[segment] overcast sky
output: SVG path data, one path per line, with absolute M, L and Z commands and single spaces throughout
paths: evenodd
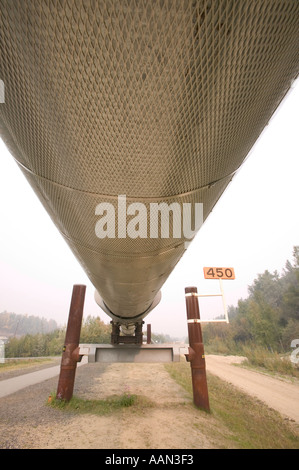
M 223 281 L 227 305 L 236 305 L 239 298 L 247 298 L 247 288 L 260 272 L 277 270 L 281 273 L 287 259 L 292 260 L 293 246 L 299 245 L 299 83 L 298 79 L 272 119 L 240 169 L 162 289 L 162 300 L 158 307 L 145 318 L 145 323 L 152 323 L 152 332 L 169 334 L 179 338 L 187 335 L 184 287 L 196 285 L 200 294 L 219 293 L 219 282 L 204 280 L 203 266 L 222 266 L 235 267 L 236 280 Z M 89 315 L 100 316 L 106 323 L 111 320 L 94 302 L 94 289 L 81 267 L 53 224 L 1 140 L 0 142 L 0 310 L 55 319 L 60 324 L 66 324 L 73 284 L 86 284 L 87 288 L 84 312 L 84 319 Z M 209 318 L 223 313 L 220 297 L 200 299 L 201 318 Z

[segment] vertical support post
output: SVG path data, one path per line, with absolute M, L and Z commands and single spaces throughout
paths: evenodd
M 193 401 L 196 406 L 209 411 L 210 410 L 206 375 L 206 371 L 204 350 L 200 319 L 199 307 L 196 287 L 185 287 L 185 293 L 187 316 L 189 343 L 189 352 L 186 356 L 187 361 L 190 362 L 191 367 L 193 394 Z
M 142 321 L 140 322 L 138 322 L 135 326 L 135 343 L 138 344 L 142 344 L 143 338 L 142 325 L 145 323 Z
M 77 363 L 83 358 L 79 354 L 79 344 L 81 328 L 86 287 L 85 285 L 74 285 L 72 295 L 67 327 L 61 363 L 60 373 L 56 396 L 57 399 L 63 399 L 68 401 L 72 398 L 75 378 Z
M 120 333 L 120 326 L 119 324 L 112 321 L 109 323 L 112 325 L 111 340 L 111 344 L 118 344 L 118 341 Z
M 147 344 L 151 344 L 151 324 L 147 324 Z
M 222 299 L 224 312 L 225 318 L 226 323 L 229 323 L 227 307 L 224 292 L 222 279 L 220 278 L 219 277 L 219 282 L 220 288 Z

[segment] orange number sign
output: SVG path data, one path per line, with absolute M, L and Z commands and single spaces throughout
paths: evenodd
M 229 280 L 235 279 L 235 273 L 233 268 L 229 267 L 228 268 L 222 267 L 204 267 L 204 275 L 205 279 L 231 279 Z

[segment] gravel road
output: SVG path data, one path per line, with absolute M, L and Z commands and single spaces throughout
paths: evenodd
M 285 416 L 299 424 L 299 381 L 295 380 L 291 382 L 240 367 L 236 367 L 234 363 L 241 363 L 243 358 L 232 356 L 226 356 L 208 355 L 206 359 L 207 370 L 241 389 L 243 391 L 257 398 L 262 401 L 270 407 L 278 411 Z

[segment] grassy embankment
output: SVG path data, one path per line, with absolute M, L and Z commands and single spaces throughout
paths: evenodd
M 37 358 L 33 358 L 11 359 L 6 359 L 4 363 L 0 363 L 0 375 L 2 372 L 18 370 L 19 369 L 23 370 L 24 369 L 29 369 L 34 367 L 37 366 L 49 364 L 57 362 L 57 359 L 49 357 L 49 358 L 45 357 L 41 358 L 35 357 Z
M 211 411 L 210 415 L 215 418 L 219 423 L 220 427 L 226 429 L 226 434 L 236 447 L 245 449 L 299 449 L 299 439 L 298 426 L 297 428 L 287 421 L 283 419 L 279 413 L 263 404 L 263 403 L 238 390 L 237 388 L 215 376 L 208 373 L 207 375 L 209 394 L 209 398 Z M 185 389 L 192 396 L 192 387 L 190 369 L 190 365 L 186 362 L 182 361 L 178 363 L 165 364 L 165 367 L 173 379 Z

